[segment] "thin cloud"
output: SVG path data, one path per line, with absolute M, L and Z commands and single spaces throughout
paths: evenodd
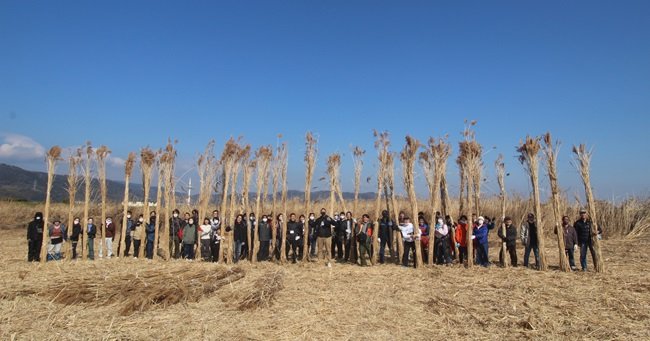
M 0 138 L 3 141 L 0 145 L 0 159 L 23 160 L 32 160 L 42 158 L 45 156 L 45 148 L 30 137 L 18 134 L 9 133 L 0 134 Z

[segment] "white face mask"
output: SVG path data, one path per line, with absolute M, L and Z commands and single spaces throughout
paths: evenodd
M 143 218 L 139 218 L 139 222 L 143 222 L 145 220 Z
M 110 220 L 106 220 L 106 222 L 107 224 L 111 224 L 113 222 Z
M 482 220 L 478 220 L 478 224 L 481 225 L 483 225 L 484 221 Z
M 174 213 L 173 216 L 175 218 L 179 217 L 178 216 L 178 214 Z
M 443 223 L 443 219 L 438 219 L 438 223 L 442 225 Z
M 36 217 L 36 220 L 40 220 L 41 218 L 40 217 Z
M 130 213 L 128 216 L 127 214 L 127 219 L 130 219 L 131 217 Z
M 345 218 L 345 215 L 341 215 L 340 218 L 342 220 L 346 219 Z
M 310 216 L 309 218 L 310 220 L 314 220 L 316 218 L 314 216 Z
M 78 220 L 74 220 L 74 224 L 78 224 L 81 222 Z
M 267 218 L 263 218 L 263 220 L 262 218 L 263 222 L 267 222 Z

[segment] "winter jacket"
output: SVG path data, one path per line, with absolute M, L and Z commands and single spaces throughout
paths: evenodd
M 529 222 L 527 221 L 522 224 L 521 231 L 521 240 L 523 244 L 527 247 L 538 247 L 537 227 L 535 222 Z
M 48 229 L 48 234 L 50 238 L 52 244 L 58 244 L 62 242 L 67 239 L 67 231 L 65 226 L 61 224 L 57 232 L 54 226 L 50 226 Z
M 147 241 L 152 242 L 156 241 L 155 240 L 155 234 L 156 226 L 155 221 L 146 225 L 146 235 Z
M 86 233 L 88 238 L 90 239 L 94 239 L 96 236 L 97 229 L 95 225 L 93 224 L 88 224 L 86 228 Z
M 190 223 L 186 224 L 183 230 L 183 238 L 182 240 L 183 244 L 195 244 L 197 240 L 197 229 L 195 224 L 188 224 Z
M 211 238 L 211 225 L 209 224 L 204 224 L 199 226 L 199 230 L 200 234 L 199 238 L 202 240 L 210 240 Z
M 287 240 L 290 241 L 298 240 L 302 238 L 303 231 L 302 230 L 302 225 L 300 222 L 294 221 L 289 221 L 287 224 Z
M 41 214 L 37 213 L 35 216 L 34 220 L 28 224 L 27 233 L 27 239 L 30 240 L 42 240 L 43 237 L 44 225 L 43 219 Z
M 483 225 L 477 227 L 473 229 L 473 234 L 476 238 L 476 241 L 480 244 L 487 244 L 488 242 L 488 234 L 489 230 L 487 224 L 483 224 Z
M 395 228 L 395 223 L 391 220 L 387 218 L 382 218 L 379 223 L 379 235 L 378 235 L 381 240 L 385 240 L 389 241 L 389 244 L 392 237 L 393 231 Z
M 329 216 L 325 215 L 320 217 L 316 219 L 316 226 L 318 226 L 318 237 L 324 238 L 328 238 L 332 236 L 332 226 L 334 222 Z
M 413 242 L 414 240 L 414 227 L 412 223 L 410 223 L 403 225 L 399 225 L 399 227 L 398 227 L 402 234 L 403 240 L 405 242 Z
M 107 238 L 112 238 L 114 241 L 115 231 L 115 224 L 113 223 L 111 223 L 106 225 L 105 230 L 106 235 L 104 236 Z
M 565 248 L 566 250 L 573 249 L 575 245 L 579 244 L 578 243 L 578 236 L 576 231 L 574 227 L 569 224 L 567 225 L 562 227 L 564 239 Z M 554 231 L 555 234 L 557 234 L 557 227 Z
M 466 247 L 467 235 L 467 224 L 459 223 L 457 225 L 455 238 L 457 243 L 459 243 L 460 247 Z
M 268 221 L 266 222 L 263 221 L 259 222 L 258 234 L 259 240 L 260 242 L 264 242 L 271 241 L 272 237 L 272 233 L 271 228 Z
M 516 245 L 517 233 L 518 235 L 516 226 L 511 224 L 511 225 L 505 227 L 505 236 L 503 233 L 503 229 L 501 228 L 498 229 L 498 237 L 502 239 L 502 242 L 506 242 L 507 245 Z
M 345 218 L 344 220 L 337 220 L 334 224 L 334 231 L 336 236 L 340 238 L 341 238 L 345 237 L 346 233 L 346 228 L 347 226 Z
M 78 242 L 79 240 L 79 238 L 82 233 L 82 228 L 80 224 L 73 224 L 70 240 L 74 242 Z
M 169 236 L 172 237 L 176 236 L 181 229 L 182 229 L 184 225 L 184 220 L 179 217 L 173 217 L 169 219 L 170 223 L 170 225 Z
M 234 228 L 234 240 L 241 242 L 246 241 L 247 239 L 247 224 L 243 221 L 239 223 L 236 222 Z
M 592 227 L 593 223 L 590 219 L 584 221 L 581 219 L 574 223 L 573 227 L 574 227 L 577 234 L 578 244 L 581 245 L 586 243 L 587 244 L 591 242 Z M 598 228 L 598 233 L 602 233 L 602 229 Z
M 138 221 L 133 228 L 133 239 L 136 240 L 141 240 L 142 231 L 144 227 L 144 222 L 142 222 Z
M 449 232 L 449 229 L 447 225 L 445 224 L 440 225 L 436 224 L 435 227 L 435 238 L 440 239 L 448 236 Z
M 132 233 L 135 226 L 134 227 L 134 223 L 133 219 L 129 218 L 127 218 L 126 223 L 126 227 L 125 231 L 126 235 L 132 237 Z

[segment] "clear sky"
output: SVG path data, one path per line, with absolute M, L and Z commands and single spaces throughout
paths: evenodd
M 562 143 L 559 179 L 570 198 L 582 191 L 577 173 L 570 164 L 572 144 L 585 143 L 594 149 L 592 178 L 597 196 L 609 198 L 650 192 L 650 27 L 650 1 L 117 1 L 0 1 L 0 161 L 36 170 L 45 170 L 42 151 L 56 144 L 67 147 L 81 145 L 87 140 L 113 149 L 110 177 L 121 178 L 120 159 L 144 146 L 162 147 L 169 136 L 179 140 L 180 173 L 194 166 L 196 156 L 212 138 L 219 149 L 230 136 L 241 136 L 254 147 L 276 143 L 278 133 L 289 144 L 289 187 L 303 189 L 304 132 L 311 130 L 319 136 L 319 160 L 316 178 L 323 176 L 328 153 L 343 152 L 343 190 L 352 190 L 351 144 L 366 148 L 364 177 L 375 174 L 372 129 L 389 130 L 395 151 L 402 147 L 406 133 L 423 140 L 448 134 L 456 152 L 464 119 L 477 119 L 477 139 L 485 146 L 486 193 L 495 191 L 493 161 L 502 152 L 510 175 L 506 185 L 512 190 L 527 194 L 529 186 L 522 167 L 515 158 L 514 147 L 523 137 L 551 131 Z M 457 191 L 457 170 L 452 158 L 449 169 L 452 191 Z M 418 167 L 419 193 L 427 193 Z M 374 190 L 374 181 L 361 187 L 365 192 Z

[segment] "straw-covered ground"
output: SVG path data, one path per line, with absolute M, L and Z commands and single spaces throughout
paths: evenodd
M 466 269 L 456 265 L 449 267 L 403 268 L 392 264 L 362 268 L 358 266 L 336 264 L 330 269 L 321 263 L 276 265 L 271 263 L 252 265 L 245 263 L 232 267 L 197 262 L 179 261 L 166 262 L 120 259 L 39 264 L 29 264 L 24 259 L 26 248 L 22 229 L 0 230 L 0 339 L 247 339 L 256 340 L 333 339 L 394 340 L 419 339 L 650 339 L 650 257 L 645 250 L 649 238 L 608 240 L 603 243 L 607 273 L 561 273 L 556 270 L 541 272 L 519 268 L 502 269 L 498 267 Z M 557 264 L 555 249 L 548 248 L 550 264 Z M 496 247 L 491 247 L 491 259 L 498 256 Z

